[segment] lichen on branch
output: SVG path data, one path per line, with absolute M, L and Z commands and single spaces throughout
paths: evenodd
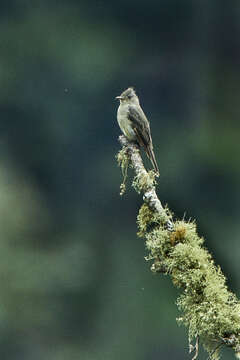
M 233 293 L 228 290 L 225 277 L 220 268 L 215 265 L 212 257 L 204 245 L 204 239 L 198 235 L 195 222 L 175 220 L 167 207 L 163 207 L 156 193 L 156 180 L 153 172 L 146 172 L 137 145 L 128 142 L 124 136 L 120 136 L 120 143 L 122 144 L 125 158 L 124 162 L 132 166 L 136 174 L 132 184 L 138 193 L 142 193 L 144 202 L 139 211 L 137 219 L 138 229 L 138 236 L 145 238 L 148 254 L 145 259 L 152 262 L 151 269 L 154 273 L 163 273 L 170 276 L 174 285 L 183 291 L 176 303 L 182 315 L 176 321 L 188 327 L 190 350 L 195 351 L 194 360 L 197 356 L 199 341 L 208 352 L 210 359 L 219 359 L 219 349 L 224 345 L 232 348 L 238 357 L 240 352 L 240 302 Z M 196 338 L 196 346 L 190 344 Z

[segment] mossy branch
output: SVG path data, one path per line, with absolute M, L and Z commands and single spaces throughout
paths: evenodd
M 135 174 L 133 185 L 136 191 L 143 194 L 144 203 L 140 209 L 137 220 L 139 230 L 138 236 L 145 238 L 148 255 L 145 259 L 152 261 L 151 270 L 155 273 L 164 273 L 170 276 L 174 285 L 184 291 L 177 300 L 177 305 L 182 315 L 177 319 L 178 323 L 187 326 L 189 331 L 189 350 L 195 352 L 193 359 L 197 358 L 199 340 L 209 354 L 209 359 L 219 359 L 219 349 L 224 345 L 232 348 L 235 352 L 236 356 L 240 358 L 240 303 L 234 294 L 228 290 L 225 278 L 220 268 L 216 266 L 208 250 L 203 247 L 204 239 L 197 234 L 195 222 L 180 221 L 174 219 L 168 208 L 163 207 L 156 193 L 155 187 L 156 183 L 154 173 L 145 171 L 138 145 L 129 142 L 123 135 L 118 138 L 123 148 L 118 155 L 118 161 L 124 171 L 129 164 L 133 167 Z M 196 343 L 193 347 L 190 343 L 196 338 Z

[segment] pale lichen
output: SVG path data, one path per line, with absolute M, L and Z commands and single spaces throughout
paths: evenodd
M 125 147 L 123 147 L 118 153 L 116 156 L 118 164 L 121 168 L 122 173 L 123 177 L 123 181 L 120 186 L 120 194 L 121 196 L 125 193 L 126 189 L 126 183 L 128 170 L 129 164 L 129 157 L 127 153 L 127 148 Z
M 157 174 L 152 170 L 151 170 L 148 172 L 144 171 L 140 172 L 135 176 L 133 180 L 132 185 L 136 191 L 138 193 L 146 191 L 150 188 L 152 188 L 155 184 L 156 186 L 156 180 Z
M 239 348 L 240 330 L 240 304 L 235 295 L 228 290 L 226 284 L 226 280 L 220 268 L 215 266 L 214 262 L 210 254 L 202 245 L 204 241 L 196 232 L 196 224 L 192 222 L 178 221 L 174 222 L 174 231 L 170 232 L 157 220 L 155 215 L 144 204 L 139 213 L 138 220 L 140 234 L 145 236 L 146 240 L 146 246 L 149 251 L 148 260 L 153 259 L 152 271 L 170 274 L 174 285 L 183 289 L 183 293 L 177 300 L 177 305 L 182 314 L 178 319 L 178 323 L 183 324 L 189 328 L 189 341 L 192 342 L 194 338 L 199 338 L 204 347 L 211 355 L 211 359 L 219 359 L 219 352 L 217 346 L 225 342 L 225 345 L 232 346 L 232 344 L 227 342 L 228 336 L 234 336 L 234 348 Z

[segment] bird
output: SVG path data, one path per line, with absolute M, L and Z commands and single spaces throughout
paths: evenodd
M 134 142 L 144 149 L 148 157 L 149 158 L 156 173 L 159 175 L 159 171 L 155 156 L 153 149 L 153 145 L 152 140 L 150 126 L 149 122 L 140 105 L 139 99 L 133 87 L 129 87 L 118 96 L 115 98 L 120 100 L 120 104 L 117 111 L 117 119 L 119 126 L 121 130 L 125 136 L 130 142 Z

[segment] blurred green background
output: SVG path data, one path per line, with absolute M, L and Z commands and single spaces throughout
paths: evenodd
M 239 162 L 240 32 L 240 1 L 205 0 L 196 2 L 188 0 L 130 1 L 52 1 L 2 0 L 0 4 L 0 80 L 1 84 L 0 97 L 1 118 L 0 128 L 0 355 L 2 360 L 29 359 L 134 360 L 189 359 L 186 329 L 177 326 L 175 319 L 179 314 L 174 303 L 180 292 L 173 287 L 169 278 L 161 275 L 154 276 L 144 258 L 146 252 L 143 240 L 136 238 L 136 216 L 142 200 L 129 186 L 127 194 L 120 199 L 119 186 L 122 180 L 120 169 L 116 165 L 115 155 L 120 148 L 117 140 L 120 133 L 116 120 L 117 102 L 113 99 L 129 86 L 134 86 L 151 124 L 155 152 L 161 175 L 158 188 L 159 197 L 180 218 L 184 215 L 197 219 L 199 233 L 206 238 L 206 245 L 227 276 L 230 289 L 240 296 L 239 264 L 240 202 L 239 182 L 240 178 Z M 234 359 L 233 352 L 226 350 L 223 359 Z M 206 359 L 207 355 L 201 351 L 199 359 Z M 144 157 L 146 167 L 151 168 L 150 162 Z

